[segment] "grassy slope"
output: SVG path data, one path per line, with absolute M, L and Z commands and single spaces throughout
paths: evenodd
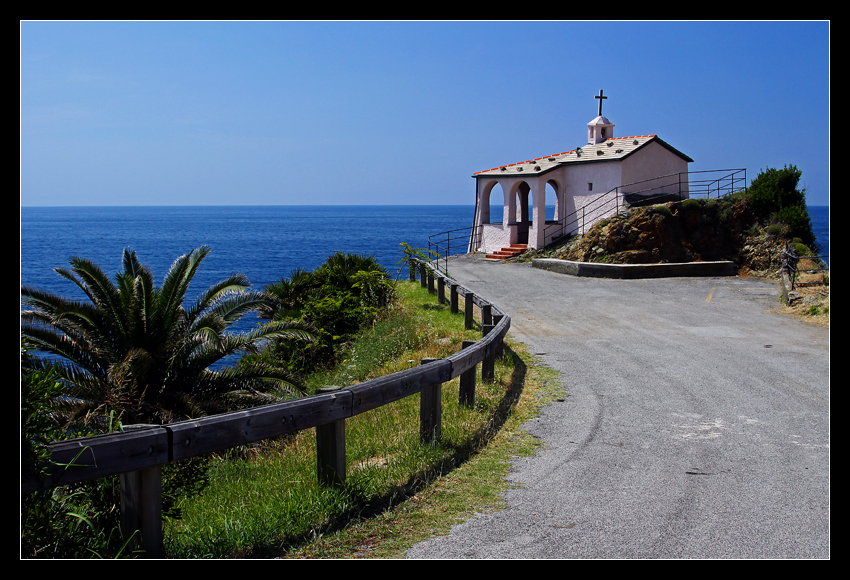
M 535 415 L 541 406 L 559 395 L 560 383 L 552 371 L 536 364 L 520 345 L 508 342 L 504 357 L 497 362 L 496 380 L 490 384 L 477 383 L 475 409 L 465 409 L 457 404 L 457 378 L 443 387 L 443 438 L 438 446 L 422 445 L 418 442 L 418 395 L 346 421 L 347 484 L 344 490 L 321 489 L 315 484 L 315 458 L 313 430 L 255 449 L 251 458 L 218 460 L 209 488 L 183 506 L 183 518 L 166 526 L 166 546 L 170 557 L 219 557 L 238 556 L 303 558 L 398 557 L 415 542 L 446 531 L 456 522 L 477 512 L 499 509 L 510 457 L 533 452 L 537 442 L 520 429 L 521 424 Z M 462 340 L 480 338 L 480 328 L 463 330 L 463 315 L 453 315 L 417 284 L 399 283 L 400 300 L 392 319 L 380 324 L 351 345 L 340 368 L 309 378 L 312 387 L 324 384 L 345 385 L 408 368 L 426 357 L 444 357 L 457 351 Z

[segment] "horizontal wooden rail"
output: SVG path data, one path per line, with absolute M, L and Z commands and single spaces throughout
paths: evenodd
M 307 429 L 336 424 L 341 428 L 331 432 L 333 437 L 344 436 L 344 420 L 442 384 L 462 375 L 468 376 L 482 362 L 482 375 L 485 380 L 510 326 L 510 318 L 501 310 L 426 264 L 420 263 L 422 275 L 427 276 L 429 291 L 434 292 L 433 280 L 437 279 L 441 303 L 444 286 L 448 286 L 453 294 L 452 303 L 457 304 L 455 294 L 465 296 L 464 305 L 475 303 L 482 313 L 482 340 L 464 342 L 464 349 L 444 359 L 429 359 L 428 363 L 351 386 L 324 390 L 317 394 L 279 403 L 164 425 L 126 426 L 123 432 L 55 442 L 48 445 L 50 461 L 41 477 L 28 470 L 21 472 L 21 493 L 28 493 L 57 486 L 122 474 L 122 487 L 128 473 L 146 473 L 147 480 L 165 464 Z M 161 536 L 145 542 L 147 555 L 159 555 L 161 551 Z M 162 512 L 155 512 L 138 529 L 151 528 L 151 519 Z M 341 451 L 331 448 L 323 454 L 339 457 Z M 461 393 L 461 400 L 471 401 L 475 393 Z M 159 497 L 157 488 L 148 494 L 148 502 Z M 127 506 L 144 502 L 137 497 L 128 499 Z M 474 375 L 464 390 L 474 389 Z M 336 480 L 344 480 L 344 474 L 336 473 Z M 320 461 L 319 474 L 323 479 L 323 467 Z M 148 531 L 147 537 L 155 536 L 156 532 Z M 468 319 L 472 311 L 465 311 Z

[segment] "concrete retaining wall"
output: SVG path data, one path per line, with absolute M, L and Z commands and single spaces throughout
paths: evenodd
M 575 276 L 623 279 L 653 278 L 662 277 L 737 276 L 737 268 L 734 262 L 730 261 L 678 263 L 650 264 L 611 264 L 578 262 L 555 259 L 541 258 L 532 260 L 532 267 Z

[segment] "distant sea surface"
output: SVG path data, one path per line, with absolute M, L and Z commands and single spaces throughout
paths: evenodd
M 813 231 L 816 237 L 816 241 L 820 246 L 820 251 L 821 255 L 829 255 L 829 206 L 807 206 L 810 217 Z M 822 259 L 829 265 L 829 258 L 826 257 Z
M 372 255 L 395 276 L 402 253 L 400 243 L 405 242 L 416 248 L 428 246 L 428 236 L 453 229 L 471 227 L 474 213 L 474 206 L 171 206 L 167 207 L 21 207 L 21 283 L 71 297 L 83 298 L 75 286 L 51 270 L 57 267 L 68 267 L 68 258 L 75 256 L 88 259 L 97 264 L 111 277 L 122 268 L 122 255 L 125 248 L 134 249 L 140 262 L 151 267 L 156 283 L 160 284 L 169 267 L 177 257 L 203 245 L 209 245 L 212 251 L 203 261 L 189 291 L 190 298 L 234 272 L 244 273 L 256 290 L 287 275 L 296 267 L 312 271 L 336 251 Z
M 123 248 L 134 248 L 141 263 L 151 266 L 158 285 L 176 257 L 204 245 L 210 246 L 212 251 L 203 262 L 190 290 L 190 297 L 234 272 L 244 273 L 256 289 L 290 274 L 295 267 L 312 271 L 336 251 L 372 255 L 395 276 L 402 255 L 400 243 L 405 242 L 414 247 L 427 247 L 429 235 L 472 226 L 474 206 L 170 206 L 166 207 L 21 207 L 21 283 L 77 298 L 83 297 L 75 286 L 51 270 L 57 267 L 67 267 L 69 257 L 78 256 L 92 260 L 111 276 L 120 269 Z M 823 254 L 829 253 L 829 206 L 809 206 L 812 224 Z

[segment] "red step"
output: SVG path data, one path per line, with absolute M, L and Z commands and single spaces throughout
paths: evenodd
M 505 247 L 498 251 L 486 255 L 485 257 L 489 259 L 502 260 L 511 257 L 519 255 L 527 249 L 527 244 L 513 244 L 508 247 Z

